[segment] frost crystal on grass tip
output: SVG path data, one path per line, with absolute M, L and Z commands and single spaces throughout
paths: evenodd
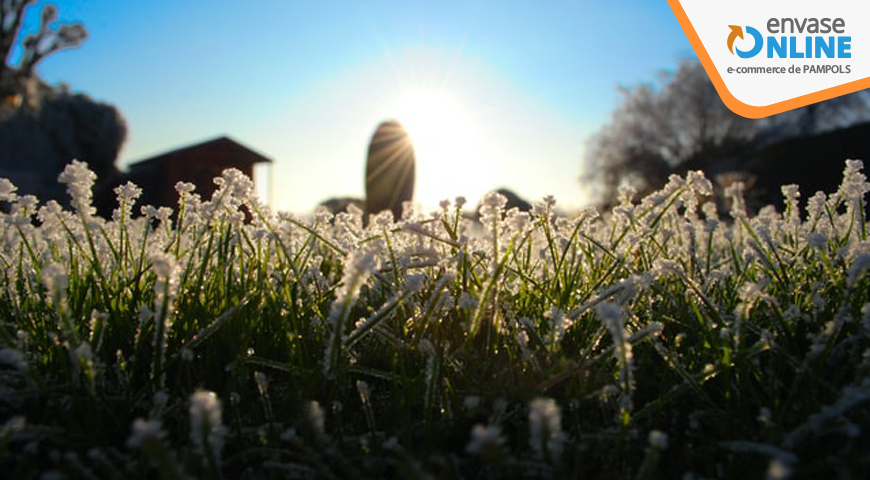
M 14 201 L 17 196 L 16 194 L 17 188 L 9 179 L 5 178 L 0 178 L 0 201 Z
M 795 184 L 790 184 L 781 186 L 781 191 L 787 206 L 790 208 L 796 208 L 800 194 L 799 190 L 799 186 Z
M 853 287 L 862 274 L 866 272 L 870 267 L 870 254 L 860 254 L 855 259 L 848 273 L 847 286 Z
M 379 230 L 383 230 L 392 226 L 394 222 L 392 211 L 386 210 L 374 215 L 371 219 L 371 224 Z
M 419 291 L 423 288 L 426 277 L 421 274 L 406 274 L 405 279 L 405 291 L 410 294 L 415 293 Z
M 770 461 L 766 474 L 766 480 L 784 480 L 790 477 L 792 472 L 791 467 L 780 459 L 775 458 Z
M 265 374 L 259 371 L 254 372 L 254 377 L 258 392 L 262 396 L 267 395 L 268 391 L 268 379 Z
M 95 214 L 95 209 L 91 207 L 92 193 L 92 189 L 97 177 L 95 173 L 90 170 L 85 162 L 73 160 L 58 177 L 58 181 L 66 185 L 70 196 L 72 205 L 76 211 L 82 215 L 89 216 Z
M 214 392 L 203 390 L 198 390 L 191 395 L 189 412 L 191 424 L 191 439 L 198 453 L 206 455 L 208 448 L 216 459 L 220 456 L 226 431 L 222 424 L 222 409 L 220 401 Z
M 847 199 L 853 199 L 863 197 L 870 187 L 866 181 L 866 176 L 862 173 L 863 167 L 863 162 L 859 160 L 846 160 L 846 165 L 843 172 L 843 180 L 841 184 L 839 192 Z
M 143 190 L 130 181 L 129 181 L 123 185 L 117 187 L 113 190 L 117 195 L 119 200 L 129 203 L 139 198 Z
M 175 185 L 175 189 L 180 195 L 187 194 L 194 192 L 196 187 L 193 183 L 179 181 Z
M 336 299 L 332 306 L 334 311 L 337 306 L 339 311 L 344 303 L 349 300 L 351 301 L 355 300 L 360 288 L 365 282 L 376 266 L 375 259 L 372 253 L 355 251 L 350 254 L 346 260 L 345 265 L 345 270 L 340 285 L 336 292 Z M 331 320 L 337 320 L 331 316 Z
M 743 182 L 737 181 L 730 184 L 725 190 L 725 194 L 731 201 L 730 215 L 735 219 L 746 218 L 746 209 L 744 197 L 745 186 L 744 186 Z
M 543 315 L 550 320 L 553 331 L 553 339 L 556 343 L 560 342 L 566 332 L 571 326 L 573 322 L 569 317 L 565 315 L 563 311 L 555 306 L 553 306 Z
M 68 277 L 66 272 L 60 264 L 56 263 L 52 263 L 43 268 L 41 274 L 42 280 L 51 298 L 56 301 L 65 297 L 68 283 Z
M 611 302 L 603 302 L 597 306 L 598 316 L 611 335 L 614 347 L 613 354 L 619 366 L 619 378 L 621 390 L 621 410 L 625 413 L 632 409 L 631 395 L 634 389 L 633 370 L 633 351 L 631 343 L 627 340 L 625 328 L 626 313 L 620 306 Z
M 306 412 L 309 424 L 316 438 L 322 438 L 325 434 L 325 413 L 318 401 L 310 401 L 307 406 Z
M 610 302 L 603 302 L 597 307 L 597 312 L 599 316 L 609 329 L 613 330 L 616 329 L 620 331 L 624 326 L 625 312 L 617 304 Z
M 481 454 L 485 455 L 489 453 L 497 453 L 505 443 L 505 439 L 502 435 L 501 428 L 497 426 L 486 426 L 481 424 L 477 424 L 472 427 L 470 440 L 465 449 L 468 454 L 475 455 Z
M 249 199 L 253 191 L 253 182 L 239 170 L 235 168 L 230 168 L 223 171 L 221 177 L 215 179 L 215 183 L 229 191 L 232 196 L 243 201 Z
M 499 219 L 507 202 L 507 198 L 496 191 L 488 192 L 481 201 L 479 211 L 481 222 L 485 225 L 491 225 L 492 222 Z
M 709 179 L 707 179 L 703 172 L 704 171 L 688 171 L 686 179 L 686 184 L 697 194 L 703 196 L 710 196 L 713 192 L 713 186 Z
M 539 456 L 543 456 L 547 451 L 552 457 L 557 458 L 561 455 L 564 439 L 564 435 L 561 430 L 561 412 L 555 400 L 550 398 L 536 398 L 530 404 L 529 413 L 530 443 L 531 449 Z
M 158 420 L 147 420 L 143 418 L 138 418 L 134 420 L 131 429 L 131 434 L 126 443 L 129 448 L 139 448 L 155 442 L 161 441 L 165 435 L 162 429 L 162 423 Z
M 179 267 L 175 258 L 173 255 L 160 251 L 150 253 L 149 258 L 152 270 L 156 277 L 154 285 L 154 290 L 157 295 L 155 309 L 159 310 L 164 294 L 171 299 L 176 296 L 178 285 L 178 277 Z
M 531 226 L 531 217 L 528 212 L 522 212 L 515 208 L 513 208 L 507 212 L 507 221 L 511 228 L 516 233 L 523 233 Z
M 682 270 L 677 262 L 672 260 L 660 258 L 654 261 L 651 273 L 654 277 L 659 277 L 670 274 L 681 274 Z

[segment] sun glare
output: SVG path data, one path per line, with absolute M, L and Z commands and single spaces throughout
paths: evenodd
M 498 186 L 487 184 L 488 172 L 493 166 L 486 152 L 483 129 L 470 111 L 458 101 L 457 97 L 437 90 L 415 89 L 406 92 L 398 98 L 394 109 L 396 118 L 406 129 L 414 146 L 417 166 L 415 202 L 426 208 L 435 208 L 440 200 L 453 198 L 458 195 L 464 195 L 473 205 L 485 191 Z

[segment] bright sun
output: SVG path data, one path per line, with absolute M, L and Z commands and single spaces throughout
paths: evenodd
M 474 205 L 483 193 L 498 186 L 488 184 L 487 179 L 491 176 L 493 164 L 486 150 L 483 127 L 455 96 L 437 90 L 414 89 L 407 91 L 398 98 L 394 107 L 395 117 L 406 129 L 414 146 L 416 159 L 415 202 L 428 209 L 436 207 L 439 201 L 462 195 L 468 199 L 470 206 Z

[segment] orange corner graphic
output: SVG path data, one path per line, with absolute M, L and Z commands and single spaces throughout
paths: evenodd
M 865 89 L 870 88 L 870 77 L 861 79 L 766 106 L 753 106 L 742 102 L 731 94 L 711 59 L 684 10 L 679 0 L 667 0 L 669 4 L 713 84 L 726 106 L 731 110 L 739 115 L 749 118 L 761 118 L 773 115 Z

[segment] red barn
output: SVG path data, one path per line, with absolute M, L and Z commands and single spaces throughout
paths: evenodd
M 213 179 L 221 174 L 224 169 L 235 168 L 253 179 L 253 166 L 259 163 L 272 163 L 272 160 L 225 136 L 174 150 L 131 164 L 127 176 L 133 182 L 143 189 L 143 195 L 138 204 L 150 204 L 156 206 L 176 207 L 178 198 L 175 186 L 178 181 L 189 182 L 196 186 L 196 191 L 205 200 L 209 199 L 216 188 Z

